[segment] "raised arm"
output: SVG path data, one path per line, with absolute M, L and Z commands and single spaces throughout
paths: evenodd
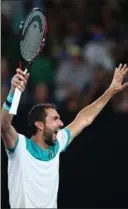
M 118 68 L 115 69 L 114 77 L 110 86 L 100 98 L 99 98 L 94 102 L 88 106 L 82 109 L 78 114 L 72 123 L 67 126 L 67 127 L 70 131 L 71 137 L 70 143 L 74 137 L 78 135 L 84 128 L 90 125 L 101 111 L 112 97 L 117 93 L 121 91 L 125 88 L 128 87 L 128 83 L 126 83 L 122 84 L 123 81 L 128 71 L 127 65 L 122 66 L 122 64 L 120 64 Z
M 9 149 L 13 149 L 15 146 L 17 137 L 17 133 L 13 126 L 11 125 L 13 117 L 13 115 L 8 113 L 11 106 L 12 101 L 13 99 L 14 91 L 16 87 L 22 91 L 24 91 L 29 75 L 24 76 L 22 71 L 19 69 L 17 69 L 17 72 L 12 79 L 11 84 L 11 89 L 7 98 L 3 105 L 1 113 L 1 133 L 2 137 L 5 147 Z

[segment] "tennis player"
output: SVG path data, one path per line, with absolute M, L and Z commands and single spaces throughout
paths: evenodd
M 11 84 L 11 89 L 6 101 L 5 102 L 2 109 L 2 119 L 1 128 L 2 136 L 8 158 L 8 177 L 9 199 L 11 208 L 57 208 L 57 198 L 59 179 L 59 157 L 60 153 L 64 151 L 71 141 L 86 127 L 90 125 L 108 102 L 115 94 L 121 91 L 128 86 L 128 83 L 122 84 L 125 77 L 128 73 L 128 69 L 126 65 L 120 64 L 118 68 L 116 68 L 112 82 L 110 86 L 101 97 L 94 102 L 90 105 L 81 110 L 71 124 L 64 128 L 62 128 L 63 124 L 57 111 L 54 105 L 50 104 L 40 104 L 32 108 L 29 113 L 28 120 L 29 126 L 31 130 L 31 138 L 29 139 L 25 136 L 23 134 L 19 134 L 11 124 L 14 115 L 9 114 L 9 111 L 13 98 L 14 91 L 16 87 L 23 91 L 24 91 L 27 81 L 30 75 L 28 74 L 24 76 L 22 71 L 19 68 L 13 78 Z

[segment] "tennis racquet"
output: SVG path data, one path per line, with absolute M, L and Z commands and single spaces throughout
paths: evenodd
M 21 56 L 25 62 L 26 66 L 24 73 L 24 75 L 27 73 L 35 59 L 40 53 L 43 49 L 45 45 L 46 37 L 48 30 L 48 26 L 46 18 L 43 11 L 39 8 L 34 8 L 29 13 L 23 23 L 23 20 L 22 22 L 21 29 L 20 46 L 20 50 Z M 13 99 L 11 107 L 9 113 L 15 115 L 16 115 L 22 92 L 17 88 L 15 90 Z

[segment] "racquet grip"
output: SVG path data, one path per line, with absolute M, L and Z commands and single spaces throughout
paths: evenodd
M 10 114 L 16 115 L 17 113 L 17 111 L 19 104 L 22 92 L 17 88 L 15 90 L 13 99 L 11 107 L 9 111 Z M 24 76 L 27 72 L 27 68 L 24 72 Z
M 11 107 L 9 111 L 10 114 L 16 115 L 17 113 L 17 111 L 19 104 L 22 92 L 17 88 L 16 87 L 15 91 L 12 103 Z

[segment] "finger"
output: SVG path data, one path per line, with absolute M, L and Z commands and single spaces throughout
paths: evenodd
M 123 72 L 127 69 L 127 65 L 125 63 L 121 70 L 121 72 Z
M 128 82 L 127 82 L 123 84 L 121 88 L 121 91 L 126 88 L 128 87 Z
M 14 88 L 18 88 L 20 91 L 24 91 L 25 88 L 20 85 L 19 86 L 16 82 L 13 86 Z
M 22 70 L 18 68 L 17 70 L 16 68 L 16 72 L 22 75 L 24 75 L 24 71 L 22 71 Z
M 121 78 L 123 79 L 128 72 L 128 68 L 125 68 L 125 70 L 123 70 L 121 74 Z
M 25 87 L 25 86 L 21 81 L 21 83 L 17 85 L 17 89 L 18 88 L 22 91 L 24 91 Z
M 30 75 L 28 72 L 25 76 L 25 77 L 27 81 Z
M 118 75 L 118 71 L 119 73 L 122 67 L 122 64 L 119 65 L 119 66 L 115 68 L 115 71 L 114 76 Z
M 24 75 L 24 71 L 22 71 L 22 70 L 18 68 L 16 71 L 18 75 L 19 74 L 22 75 L 24 78 L 28 80 L 29 76 L 29 73 L 25 74 Z
M 123 88 L 124 88 L 128 87 L 128 82 L 127 82 L 123 84 Z
M 120 79 L 122 81 L 127 72 L 127 65 L 125 63 L 122 68 L 121 67 L 121 71 L 120 69 L 117 74 L 119 80 Z
M 21 79 L 20 81 L 18 77 L 14 77 L 12 80 L 12 83 L 14 87 L 15 88 L 20 85 L 21 85 L 22 88 L 26 88 L 25 87 L 27 83 L 27 80 L 21 81 Z
M 128 67 L 124 70 L 124 73 L 123 71 L 124 77 L 128 72 Z
M 123 65 L 120 63 L 117 69 L 119 71 L 120 71 Z
M 19 79 L 18 81 L 17 79 L 13 81 L 13 85 L 15 88 L 20 87 L 21 89 L 25 89 L 25 84 L 23 82 L 19 82 Z
M 26 78 L 22 75 L 20 74 L 16 74 L 16 78 L 17 78 L 21 81 L 25 82 Z
M 21 91 L 22 91 L 23 93 L 24 89 L 21 85 L 19 85 L 15 88 L 17 88 Z
M 26 85 L 28 80 L 29 76 L 26 75 L 24 83 L 24 85 Z

